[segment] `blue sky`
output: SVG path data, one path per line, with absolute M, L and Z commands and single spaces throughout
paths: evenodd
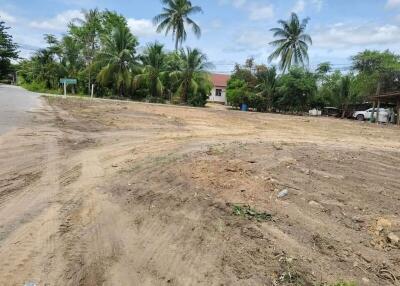
M 205 13 L 193 16 L 203 29 L 203 36 L 198 39 L 190 33 L 186 45 L 199 48 L 208 55 L 210 61 L 214 63 L 216 72 L 230 72 L 235 62 L 242 62 L 251 55 L 260 63 L 267 63 L 267 58 L 272 49 L 268 44 L 273 38 L 269 29 L 276 26 L 277 19 L 286 19 L 293 10 L 303 17 L 310 17 L 308 32 L 313 38 L 314 43 L 310 50 L 310 68 L 314 68 L 319 62 L 330 61 L 336 68 L 347 69 L 350 56 L 366 48 L 382 50 L 389 49 L 400 54 L 400 0 L 192 0 L 193 4 L 200 5 Z M 33 50 L 43 46 L 43 34 L 50 33 L 60 36 L 65 32 L 66 24 L 72 19 L 81 16 L 81 9 L 97 8 L 113 10 L 125 16 L 133 33 L 138 37 L 141 45 L 154 40 L 164 43 L 167 49 L 174 49 L 171 37 L 156 33 L 151 21 L 152 17 L 161 11 L 161 4 L 159 0 L 32 0 L 0 0 L 0 18 L 12 27 L 11 32 L 17 43 L 21 45 L 21 56 L 28 56 Z

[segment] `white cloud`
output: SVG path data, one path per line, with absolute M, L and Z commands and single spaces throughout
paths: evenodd
M 315 46 L 320 48 L 337 49 L 345 49 L 353 47 L 360 47 L 383 46 L 384 48 L 400 44 L 400 26 L 391 24 L 381 25 L 371 23 L 369 24 L 357 24 L 357 25 L 346 23 L 337 23 L 330 26 L 321 27 L 315 30 L 311 35 Z
M 234 6 L 235 8 L 239 8 L 244 6 L 246 4 L 247 0 L 219 0 L 219 4 L 221 5 L 230 4 Z
M 30 22 L 29 26 L 33 28 L 44 30 L 60 31 L 64 31 L 69 23 L 73 20 L 78 18 L 82 18 L 83 16 L 81 11 L 77 10 L 68 10 L 66 11 L 61 13 L 57 15 L 53 18 L 41 21 L 34 21 Z
M 390 9 L 393 8 L 400 7 L 400 0 L 387 0 L 386 7 L 386 8 Z
M 215 29 L 220 29 L 223 25 L 223 24 L 219 19 L 215 19 L 210 22 L 212 23 L 210 23 L 212 28 Z
M 269 42 L 273 41 L 272 34 L 270 33 L 265 31 L 252 29 L 248 29 L 241 32 L 235 40 L 235 42 L 237 45 L 236 49 L 244 49 L 242 50 L 250 49 L 255 50 L 259 49 L 268 48 L 269 46 Z
M 151 20 L 145 19 L 137 19 L 131 18 L 129 19 L 128 20 L 128 25 L 133 34 L 137 36 L 152 36 L 157 34 L 156 32 L 156 28 L 153 24 Z
M 313 4 L 316 8 L 316 9 L 318 12 L 321 11 L 323 4 L 323 0 L 311 0 L 311 4 Z
M 260 2 L 245 0 L 219 0 L 219 4 L 222 5 L 227 5 L 227 4 L 231 5 L 236 8 L 246 10 L 249 14 L 249 16 L 250 20 L 257 21 L 264 20 L 268 20 L 274 17 L 274 8 L 272 4 L 261 4 Z
M 273 18 L 274 16 L 274 10 L 273 5 L 269 4 L 251 4 L 249 8 L 249 15 L 250 19 L 255 21 L 264 20 L 268 20 Z
M 14 23 L 16 22 L 16 18 L 8 13 L 4 11 L 0 10 L 0 20 L 2 20 L 6 22 L 7 23 Z
M 295 4 L 292 10 L 292 12 L 297 13 L 301 13 L 305 10 L 306 2 L 303 0 L 298 0 Z

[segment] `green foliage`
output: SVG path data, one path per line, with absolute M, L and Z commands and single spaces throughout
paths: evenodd
M 31 59 L 22 61 L 17 65 L 19 83 L 30 90 L 46 92 L 53 92 L 60 89 L 59 78 L 64 77 L 76 78 L 79 83 L 75 86 L 69 86 L 67 91 L 79 94 L 90 92 L 89 86 L 95 82 L 95 95 L 102 97 L 126 97 L 154 102 L 163 102 L 167 99 L 178 97 L 179 102 L 196 106 L 204 106 L 212 87 L 209 77 L 206 71 L 210 66 L 205 55 L 198 50 L 187 48 L 178 52 L 166 53 L 162 45 L 155 43 L 149 44 L 141 56 L 137 54 L 136 49 L 139 43 L 137 39 L 129 30 L 126 19 L 121 15 L 107 10 L 103 11 L 95 10 L 84 11 L 84 20 L 74 20 L 68 25 L 69 30 L 60 40 L 52 35 L 45 35 L 47 47 L 36 52 Z M 198 9 L 195 7 L 185 7 L 189 15 Z M 185 15 L 183 20 L 191 22 Z M 175 3 L 181 4 L 180 0 Z
M 236 77 L 232 77 L 228 82 L 226 94 L 228 103 L 232 106 L 234 107 L 238 107 L 242 104 L 244 103 L 248 103 L 249 91 L 247 84 L 244 80 L 235 78 Z
M 296 13 L 292 13 L 290 18 L 288 21 L 280 20 L 278 22 L 282 27 L 270 29 L 276 39 L 269 44 L 276 48 L 269 58 L 270 61 L 280 58 L 279 68 L 284 72 L 290 69 L 292 65 L 300 66 L 304 67 L 308 62 L 308 45 L 312 45 L 312 40 L 310 36 L 305 33 L 309 18 L 303 19 L 301 23 Z
M 400 87 L 400 56 L 393 53 L 387 50 L 383 52 L 366 50 L 352 57 L 352 65 L 354 70 L 358 72 L 356 83 L 358 93 L 365 99 L 369 96 L 375 94 L 377 87 L 379 81 L 381 84 L 381 91 L 385 91 L 398 90 Z
M 201 50 L 188 48 L 186 49 L 181 49 L 180 52 L 181 64 L 179 70 L 171 73 L 171 77 L 176 83 L 178 87 L 177 93 L 181 98 L 181 102 L 185 103 L 189 103 L 189 98 L 191 94 L 195 96 L 200 92 L 206 89 L 205 86 L 210 86 L 210 82 L 208 77 L 206 76 L 207 72 L 206 71 L 211 65 L 207 60 L 207 56 L 199 51 Z M 194 101 L 198 102 L 197 100 Z
M 172 32 L 172 35 L 175 40 L 175 51 L 178 51 L 179 46 L 185 41 L 187 37 L 186 26 L 191 27 L 194 34 L 199 38 L 201 34 L 201 29 L 189 16 L 196 13 L 201 13 L 202 9 L 198 6 L 192 6 L 191 1 L 185 0 L 160 0 L 164 5 L 162 13 L 154 17 L 153 21 L 156 26 L 157 24 L 157 32 L 165 31 L 166 36 L 170 32 Z
M 102 68 L 97 76 L 97 80 L 104 86 L 111 86 L 122 96 L 126 95 L 128 87 L 130 88 L 132 79 L 131 74 L 131 70 L 135 62 L 135 49 L 138 44 L 137 39 L 131 33 L 129 29 L 126 25 L 120 24 L 114 28 L 113 32 L 109 35 L 104 36 L 102 39 L 103 47 L 96 58 L 95 64 L 102 66 Z
M 358 286 L 354 283 L 352 282 L 345 282 L 341 281 L 343 282 L 339 282 L 332 284 L 328 285 L 330 286 Z
M 143 86 L 147 89 L 150 97 L 150 101 L 153 101 L 157 98 L 161 98 L 164 92 L 164 85 L 162 81 L 162 77 L 166 66 L 166 55 L 163 50 L 163 45 L 156 43 L 147 45 L 147 48 L 141 58 L 141 60 L 143 67 L 139 74 L 134 77 L 133 84 L 134 88 L 137 89 Z
M 0 21 L 0 79 L 5 78 L 13 71 L 13 67 L 11 63 L 11 60 L 19 58 L 18 57 L 17 45 L 13 42 L 13 38 L 12 37 L 7 31 L 9 28 L 4 25 L 6 24 L 2 21 Z
M 262 221 L 268 221 L 272 219 L 272 215 L 268 213 L 264 212 L 260 212 L 254 209 L 247 205 L 243 206 L 239 205 L 234 205 L 233 208 L 233 213 L 234 215 L 243 217 L 249 219 L 254 219 L 261 222 Z
M 278 95 L 275 99 L 275 105 L 278 109 L 286 111 L 306 111 L 309 106 L 310 101 L 313 97 L 317 91 L 316 80 L 313 74 L 303 69 L 298 67 L 294 67 L 286 74 L 281 76 L 278 83 L 277 90 Z

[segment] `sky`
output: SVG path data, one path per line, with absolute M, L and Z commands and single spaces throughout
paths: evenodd
M 344 71 L 350 66 L 351 56 L 365 49 L 390 50 L 400 54 L 400 0 L 192 0 L 193 5 L 201 6 L 204 13 L 191 16 L 202 27 L 202 35 L 199 39 L 189 32 L 185 46 L 200 48 L 214 65 L 214 72 L 227 73 L 232 71 L 235 63 L 243 63 L 247 57 L 254 57 L 258 63 L 269 64 L 267 59 L 273 48 L 268 43 L 274 39 L 270 29 L 277 26 L 278 19 L 288 19 L 291 12 L 296 12 L 302 18 L 310 17 L 307 33 L 311 35 L 314 44 L 309 48 L 310 69 L 314 69 L 320 62 L 330 61 L 334 67 Z M 14 39 L 20 46 L 22 57 L 28 57 L 37 49 L 45 46 L 42 34 L 53 34 L 60 37 L 66 32 L 67 23 L 76 18 L 82 17 L 82 9 L 95 8 L 113 10 L 125 16 L 132 32 L 138 37 L 141 47 L 152 41 L 160 41 L 169 50 L 173 50 L 174 44 L 171 35 L 157 34 L 151 19 L 162 10 L 161 0 L 19 0 L 0 0 L 0 20 L 5 21 Z

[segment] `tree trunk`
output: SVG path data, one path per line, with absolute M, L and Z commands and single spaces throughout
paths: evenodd
M 175 44 L 175 51 L 178 52 L 179 44 L 179 39 L 180 38 L 176 37 Z
M 91 93 L 91 76 L 90 65 L 89 67 L 89 74 L 88 89 L 88 95 L 92 94 Z
M 344 119 L 345 117 L 348 106 L 348 105 L 349 104 L 345 103 L 342 108 L 343 108 L 342 113 L 341 119 Z

